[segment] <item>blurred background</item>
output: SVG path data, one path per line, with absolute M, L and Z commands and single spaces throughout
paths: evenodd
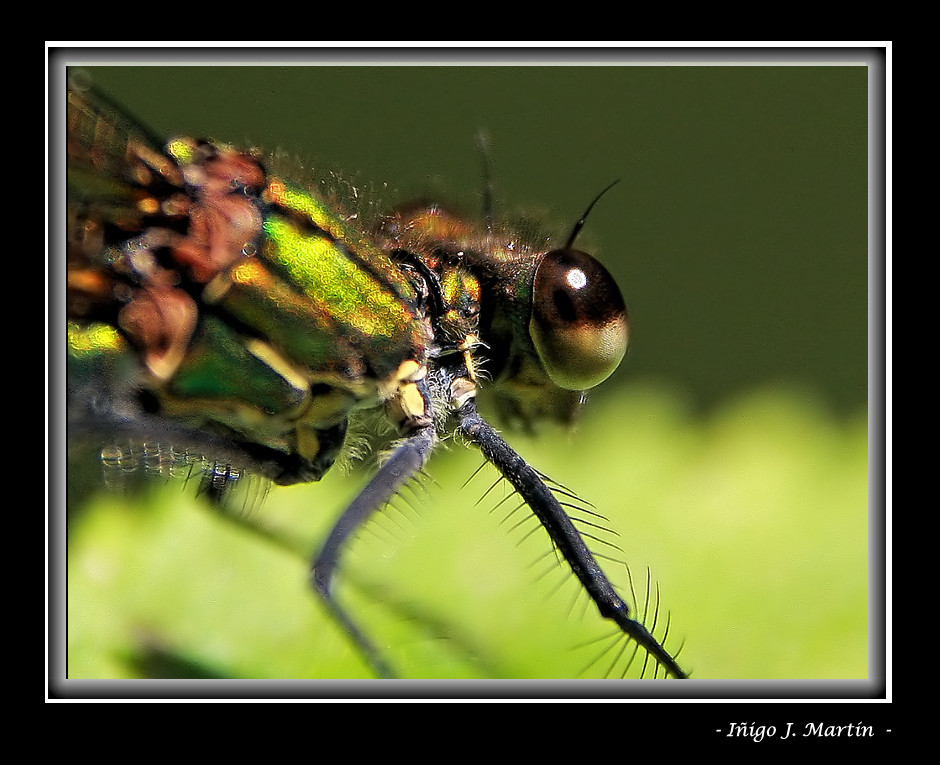
M 648 572 L 671 619 L 669 643 L 696 679 L 862 679 L 869 676 L 869 595 L 869 546 L 868 445 L 869 342 L 868 69 L 865 65 L 659 66 L 501 66 L 479 65 L 85 66 L 98 86 L 159 135 L 184 134 L 286 151 L 338 170 L 392 203 L 432 196 L 474 216 L 481 209 L 482 163 L 475 135 L 487 134 L 498 213 L 537 215 L 565 235 L 591 199 L 615 178 L 621 180 L 593 210 L 578 244 L 605 262 L 620 283 L 632 320 L 631 347 L 621 368 L 595 391 L 574 434 L 547 425 L 534 436 L 508 432 L 507 439 L 536 467 L 577 492 L 607 516 L 642 599 Z M 187 488 L 166 485 L 129 501 L 106 493 L 82 500 L 69 517 L 69 676 L 369 677 L 368 672 L 305 590 L 306 558 L 367 476 L 333 472 L 319 485 L 272 490 L 236 524 L 203 507 Z M 432 460 L 427 497 L 416 497 L 351 549 L 347 569 L 365 619 L 407 677 L 577 677 L 600 651 L 584 644 L 610 631 L 558 576 L 539 577 L 545 537 L 512 530 L 488 500 L 474 506 L 494 477 L 463 485 L 481 459 L 459 446 Z M 880 329 L 870 364 L 877 377 L 882 366 Z M 293 551 L 268 542 L 265 533 L 292 540 Z M 69 465 L 71 479 L 96 465 Z M 580 676 L 604 675 L 603 660 Z M 159 663 L 165 649 L 176 659 L 170 668 Z M 609 573 L 626 588 L 625 570 Z

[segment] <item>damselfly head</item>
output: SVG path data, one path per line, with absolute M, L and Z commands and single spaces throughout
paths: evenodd
M 486 397 L 495 403 L 503 420 L 530 428 L 542 418 L 571 424 L 584 400 L 583 391 L 595 387 L 615 371 L 625 354 L 628 340 L 628 321 L 624 299 L 614 278 L 598 260 L 573 245 L 600 193 L 583 212 L 562 246 L 551 248 L 551 240 L 536 222 L 524 219 L 513 224 L 488 218 L 483 227 L 443 207 L 423 201 L 399 207 L 384 219 L 378 233 L 383 247 L 399 261 L 432 270 L 421 283 L 435 287 L 426 291 L 441 304 L 430 308 L 446 319 L 464 302 L 459 298 L 470 296 L 469 283 L 475 284 L 479 313 L 468 316 L 466 322 L 443 321 L 458 332 L 436 331 L 437 338 L 479 336 L 483 350 L 476 359 L 477 371 L 485 380 Z

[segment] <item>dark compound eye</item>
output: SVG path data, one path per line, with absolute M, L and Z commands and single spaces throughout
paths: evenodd
M 559 387 L 570 390 L 588 389 L 602 382 L 617 368 L 625 353 L 628 340 L 628 324 L 625 304 L 617 284 L 603 265 L 586 253 L 571 248 L 552 251 L 546 254 L 537 268 L 533 285 L 532 313 L 529 329 L 530 336 L 548 377 Z

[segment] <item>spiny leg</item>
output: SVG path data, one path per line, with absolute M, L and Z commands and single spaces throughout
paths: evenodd
M 486 458 L 509 480 L 537 517 L 603 616 L 614 621 L 623 632 L 646 650 L 673 677 L 685 679 L 687 675 L 668 652 L 642 623 L 630 617 L 628 605 L 616 592 L 570 519 L 554 495 L 541 478 L 478 414 L 474 400 L 470 399 L 458 411 L 459 431 L 480 448 Z
M 395 674 L 376 647 L 365 635 L 335 598 L 332 592 L 333 577 L 338 567 L 341 549 L 348 539 L 375 512 L 384 506 L 401 488 L 404 484 L 423 468 L 432 450 L 435 438 L 433 426 L 427 426 L 419 429 L 398 446 L 379 471 L 346 509 L 333 527 L 312 566 L 311 579 L 314 587 L 333 616 L 346 632 L 378 676 L 391 679 Z

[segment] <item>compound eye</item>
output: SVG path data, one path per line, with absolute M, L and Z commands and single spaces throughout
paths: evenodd
M 617 284 L 603 265 L 586 253 L 571 248 L 547 252 L 536 270 L 533 286 L 532 312 L 529 329 L 530 336 L 544 368 L 550 379 L 561 388 L 571 390 L 585 390 L 599 384 L 617 368 L 625 353 L 628 340 L 628 324 L 625 304 Z

